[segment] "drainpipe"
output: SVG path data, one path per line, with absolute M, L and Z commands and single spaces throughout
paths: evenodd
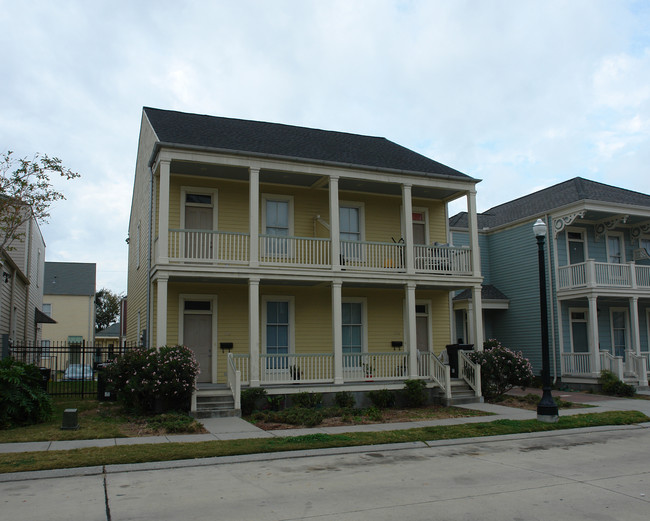
M 150 347 L 151 337 L 151 326 L 153 321 L 151 315 L 151 279 L 152 257 L 152 238 L 153 228 L 152 224 L 153 214 L 153 199 L 154 177 L 152 166 L 149 164 L 150 182 L 150 194 L 149 217 L 148 248 L 148 260 L 147 283 L 147 300 L 146 304 L 147 308 L 147 345 L 144 347 Z M 137 333 L 137 338 L 139 338 L 140 332 L 139 330 Z
M 556 244 L 554 241 L 553 223 L 550 215 L 546 214 L 545 216 L 549 232 L 549 236 L 547 252 L 547 279 L 549 282 L 551 302 L 551 312 L 550 323 L 552 335 L 551 336 L 553 367 L 553 385 L 557 382 L 558 375 L 557 374 L 556 351 L 555 318 L 557 299 L 553 288 L 554 288 L 552 273 L 552 264 L 551 245 L 552 243 L 555 250 Z

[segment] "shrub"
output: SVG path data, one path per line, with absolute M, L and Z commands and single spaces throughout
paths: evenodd
M 374 407 L 370 407 L 365 410 L 365 415 L 369 420 L 378 422 L 383 420 L 383 415 L 381 409 L 377 407 L 373 406 Z
M 605 394 L 610 395 L 624 397 L 630 397 L 635 395 L 636 391 L 634 387 L 621 381 L 613 372 L 606 370 L 602 370 L 599 379 L 602 390 Z
M 293 395 L 293 403 L 295 407 L 312 408 L 316 408 L 322 405 L 323 397 L 321 393 L 301 392 Z
M 311 408 L 295 407 L 279 411 L 273 411 L 269 410 L 261 412 L 256 412 L 253 416 L 254 420 L 276 423 L 283 423 L 293 425 L 304 425 L 310 427 L 318 425 L 323 421 L 324 415 L 321 411 Z
M 284 402 L 285 398 L 284 395 L 275 395 L 273 396 L 267 396 L 267 408 L 274 411 L 278 411 L 283 409 Z
M 42 378 L 39 370 L 35 365 L 22 363 L 9 358 L 0 361 L 0 397 L 0 429 L 5 429 L 16 426 L 40 423 L 48 420 L 52 415 L 52 404 L 50 396 L 42 389 Z
M 404 391 L 406 402 L 408 407 L 421 407 L 427 403 L 426 382 L 423 380 L 409 379 L 404 381 Z
M 481 381 L 482 393 L 486 400 L 494 400 L 500 397 L 514 387 L 520 387 L 524 389 L 532 383 L 534 377 L 531 364 L 520 352 L 515 352 L 501 345 L 498 341 L 492 339 L 484 343 L 484 352 L 467 352 L 468 357 L 475 363 L 481 364 Z
M 142 348 L 129 351 L 107 366 L 107 382 L 118 391 L 118 397 L 125 409 L 139 414 L 152 412 L 158 409 L 163 411 L 188 409 L 192 393 L 195 388 L 195 381 L 199 371 L 197 362 L 192 351 L 187 346 L 163 346 L 159 350 Z
M 172 412 L 155 416 L 147 420 L 147 426 L 154 431 L 163 430 L 168 433 L 188 433 L 199 432 L 201 429 L 201 425 L 192 417 L 185 414 Z
M 395 394 L 391 391 L 387 389 L 368 391 L 368 396 L 371 401 L 376 408 L 383 409 L 393 407 L 395 403 Z
M 348 391 L 340 391 L 335 394 L 334 399 L 335 404 L 339 407 L 343 409 L 354 408 L 356 404 L 356 401 L 352 393 Z
M 260 387 L 252 387 L 241 391 L 241 409 L 243 415 L 249 415 L 253 413 L 257 408 L 257 403 L 259 401 L 267 396 L 266 390 Z

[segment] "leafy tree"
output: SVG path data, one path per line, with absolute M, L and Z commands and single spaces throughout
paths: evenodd
M 68 181 L 81 175 L 63 166 L 60 159 L 36 153 L 32 159 L 24 158 L 15 158 L 12 151 L 3 152 L 0 158 L 0 248 L 12 249 L 10 245 L 13 241 L 22 239 L 24 235 L 20 227 L 33 216 L 38 222 L 46 222 L 49 215 L 49 208 L 53 202 L 64 199 L 64 195 L 53 187 L 50 176 L 57 173 Z
M 97 292 L 95 297 L 96 307 L 96 333 L 117 322 L 120 312 L 120 302 L 123 297 L 123 295 L 115 293 L 108 289 L 102 288 Z

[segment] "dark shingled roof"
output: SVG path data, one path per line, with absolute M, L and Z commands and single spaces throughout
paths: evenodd
M 145 107 L 144 111 L 162 145 L 196 147 L 235 152 L 258 156 L 270 156 L 297 160 L 355 166 L 392 171 L 400 171 L 435 177 L 450 177 L 471 180 L 469 176 L 383 138 L 280 124 L 178 112 Z
M 481 300 L 508 300 L 508 297 L 495 287 L 495 286 L 488 284 L 484 284 L 486 285 L 482 285 L 481 292 Z M 470 289 L 466 289 L 453 298 L 453 300 L 471 300 L 472 295 Z
M 111 325 L 95 334 L 96 337 L 119 337 L 120 333 L 120 322 Z
M 581 177 L 577 177 L 569 180 L 494 207 L 478 215 L 478 225 L 479 229 L 486 227 L 491 228 L 550 211 L 557 208 L 576 202 L 586 200 L 650 207 L 650 196 L 645 194 L 588 180 Z M 467 212 L 462 212 L 450 218 L 449 223 L 451 227 L 467 228 Z
M 45 262 L 44 277 L 44 287 L 43 291 L 44 295 L 65 295 L 90 296 L 95 294 L 96 272 L 96 263 L 90 263 L 50 262 Z

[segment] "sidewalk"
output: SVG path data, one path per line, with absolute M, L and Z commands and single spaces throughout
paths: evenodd
M 536 418 L 536 411 L 522 409 L 486 403 L 477 403 L 457 406 L 462 408 L 492 413 L 491 416 L 470 417 L 408 422 L 294 429 L 285 429 L 265 431 L 240 418 L 233 417 L 205 419 L 201 420 L 209 434 L 194 434 L 86 440 L 53 441 L 0 444 L 0 453 L 67 450 L 80 448 L 146 444 L 155 443 L 175 443 L 258 438 L 268 438 L 322 433 L 329 434 L 337 434 L 349 432 L 368 432 L 397 430 L 422 427 L 476 423 L 506 419 L 526 420 Z M 569 393 L 554 391 L 553 396 L 567 401 L 592 405 L 594 407 L 574 409 L 564 409 L 559 412 L 561 416 L 621 410 L 638 410 L 650 417 L 650 400 L 617 398 L 581 393 Z M 536 392 L 541 395 L 541 390 L 527 389 L 523 394 Z M 650 395 L 650 391 L 642 391 L 638 394 Z M 515 389 L 511 394 L 520 394 Z

